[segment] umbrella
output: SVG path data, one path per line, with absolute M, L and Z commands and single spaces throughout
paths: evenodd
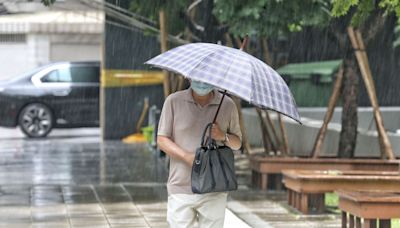
M 265 63 L 241 50 L 211 43 L 192 43 L 180 46 L 163 53 L 149 60 L 145 63 L 163 69 L 178 73 L 186 77 L 207 83 L 227 91 L 254 105 L 264 109 L 268 109 L 276 111 L 291 118 L 300 123 L 301 122 L 295 101 L 286 83 L 278 73 Z

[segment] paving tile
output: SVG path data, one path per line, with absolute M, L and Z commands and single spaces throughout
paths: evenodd
M 112 227 L 108 225 L 103 224 L 105 225 L 94 224 L 96 225 L 83 224 L 79 224 L 77 225 L 71 225 L 71 228 L 108 228 Z
M 128 185 L 124 185 L 124 187 L 131 197 L 135 203 L 139 203 L 144 202 L 148 203 L 151 202 L 166 202 L 168 197 L 167 190 L 165 185 L 158 185 L 160 184 L 153 186 L 142 186 Z
M 151 228 L 151 227 L 147 225 L 133 224 L 111 224 L 111 227 L 114 228 Z
M 143 226 L 128 224 L 117 224 L 113 225 L 112 223 L 111 227 L 114 228 L 149 228 L 149 226 L 145 225 L 147 226 Z
M 3 207 L 0 207 L 0 220 L 5 217 L 5 218 L 9 217 L 13 218 L 24 217 L 29 217 L 31 214 L 31 210 L 30 206 L 7 206 Z
M 169 226 L 167 222 L 166 221 L 162 222 L 161 221 L 159 222 L 148 222 L 151 228 L 152 227 L 167 227 Z
M 39 223 L 32 223 L 31 227 L 34 228 L 69 228 L 70 226 L 68 222 L 64 223 L 58 222 L 41 222 Z
M 49 222 L 47 221 L 56 222 L 63 222 L 67 221 L 67 216 L 65 215 L 57 215 L 39 214 L 32 214 L 31 218 L 32 222 Z
M 146 222 L 144 218 L 142 217 L 123 217 L 121 218 L 107 218 L 110 224 L 146 224 Z
M 95 186 L 94 190 L 95 189 L 97 196 L 101 202 L 106 203 L 110 202 L 114 203 L 119 202 L 128 202 L 132 201 L 128 193 L 119 185 L 111 185 L 109 186 Z
M 31 211 L 32 215 L 43 216 L 50 215 L 63 215 L 67 214 L 67 210 L 64 204 L 58 204 L 56 205 L 37 206 L 31 208 Z
M 30 205 L 30 196 L 28 195 L 20 195 L 12 194 L 8 194 L 6 195 L 1 195 L 0 198 L 0 207 L 7 206 L 26 206 Z
M 67 204 L 92 204 L 99 203 L 99 202 L 95 196 L 96 195 L 92 194 L 88 193 L 90 194 L 78 194 L 64 195 L 64 202 Z
M 29 223 L 23 223 L 19 222 L 21 223 L 11 224 L 10 223 L 4 224 L 0 224 L 0 228 L 31 228 L 31 224 Z
M 103 209 L 102 209 L 101 205 L 97 204 L 71 204 L 73 205 L 67 204 L 67 206 L 66 207 L 69 214 L 78 214 L 99 213 L 103 213 Z
M 105 214 L 101 213 L 85 213 L 81 214 L 69 214 L 68 217 L 72 219 L 77 218 L 88 218 L 86 219 L 100 218 L 98 219 L 106 218 Z
M 106 213 L 116 212 L 123 211 L 127 212 L 128 211 L 131 213 L 137 213 L 138 211 L 136 205 L 131 202 L 121 202 L 117 203 L 112 203 L 102 204 L 103 208 Z
M 95 218 L 91 219 L 85 218 L 70 218 L 69 221 L 71 225 L 76 226 L 81 225 L 79 226 L 88 225 L 94 226 L 97 225 L 102 226 L 107 225 L 109 224 L 107 220 L 105 218 L 101 219 Z

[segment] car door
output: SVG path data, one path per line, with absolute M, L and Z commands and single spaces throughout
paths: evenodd
M 46 70 L 49 71 L 39 78 L 39 83 L 36 82 L 35 85 L 40 88 L 44 92 L 43 99 L 52 109 L 56 117 L 56 121 L 57 125 L 61 126 L 74 125 L 79 124 L 79 117 L 82 112 L 84 112 L 83 109 L 84 102 L 82 98 L 83 96 L 82 92 L 74 86 L 72 79 L 71 70 L 71 64 L 58 64 Z
M 72 90 L 79 94 L 79 101 L 76 102 L 79 103 L 80 107 L 79 112 L 80 110 L 79 116 L 77 122 L 83 125 L 91 126 L 95 126 L 99 124 L 99 94 L 100 70 L 100 66 L 96 64 L 72 64 L 70 69 L 72 82 Z

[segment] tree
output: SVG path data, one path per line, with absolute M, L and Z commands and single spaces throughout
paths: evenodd
M 330 19 L 329 4 L 325 1 L 317 1 L 313 0 L 297 1 L 261 0 L 240 1 L 240 0 L 219 0 L 215 2 L 214 12 L 220 23 L 229 25 L 229 32 L 236 36 L 241 36 L 248 34 L 251 36 L 256 50 L 250 53 L 264 60 L 268 64 L 273 67 L 279 67 L 281 60 L 271 55 L 269 45 L 270 41 L 275 41 L 282 38 L 287 39 L 290 33 L 301 31 L 306 27 L 315 26 L 323 27 L 327 25 Z M 280 115 L 278 115 L 279 126 L 281 135 L 279 136 L 269 116 L 268 112 L 262 113 L 261 109 L 256 109 L 260 120 L 263 139 L 264 149 L 266 152 L 273 151 L 279 151 L 285 155 L 289 155 L 289 150 L 284 126 L 281 119 Z
M 354 26 L 365 36 L 366 46 L 374 38 L 382 28 L 388 15 L 394 12 L 399 18 L 400 14 L 400 1 L 396 0 L 383 0 L 379 1 L 361 0 L 333 0 L 332 16 L 341 17 L 350 20 L 346 26 Z M 345 74 L 346 76 L 343 82 L 343 103 L 342 126 L 339 148 L 339 153 L 340 157 L 354 157 L 355 145 L 357 134 L 357 107 L 358 83 L 358 74 L 356 62 L 351 45 L 342 45 L 347 47 L 345 51 L 346 55 L 344 63 Z M 343 25 L 342 28 L 338 28 L 335 33 L 342 44 L 349 43 L 346 30 L 343 31 Z M 380 137 L 381 149 L 382 151 L 382 142 Z

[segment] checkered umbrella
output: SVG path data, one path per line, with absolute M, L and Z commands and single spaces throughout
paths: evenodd
M 210 84 L 227 91 L 261 108 L 274 110 L 287 116 L 301 123 L 300 117 L 298 113 L 295 101 L 287 85 L 280 75 L 265 63 L 241 50 L 215 44 L 207 43 L 191 43 L 177 47 L 159 55 L 147 61 L 146 63 L 157 67 L 178 73 L 192 79 L 204 82 Z

